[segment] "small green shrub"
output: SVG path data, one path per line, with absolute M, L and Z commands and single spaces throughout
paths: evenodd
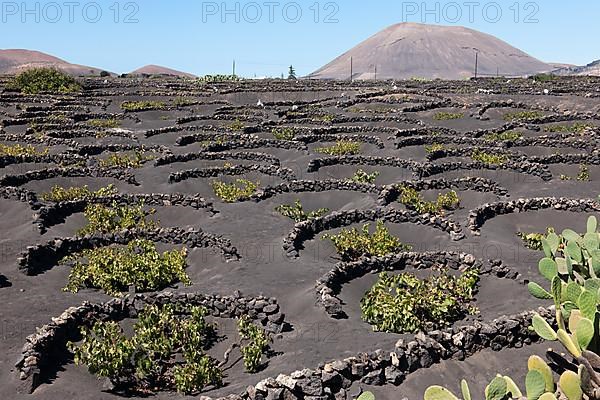
M 245 179 L 238 179 L 233 183 L 227 183 L 219 181 L 213 181 L 211 184 L 215 195 L 225 202 L 228 203 L 233 203 L 251 197 L 256 191 L 260 183 L 258 182 L 255 183 Z
M 125 111 L 131 112 L 135 112 L 155 110 L 163 110 L 166 108 L 166 104 L 161 101 L 126 101 L 121 104 L 121 108 Z
M 504 120 L 511 122 L 522 121 L 528 121 L 538 119 L 544 117 L 544 113 L 537 111 L 516 111 L 514 112 L 509 112 L 504 115 Z
M 589 169 L 587 165 L 580 165 L 579 172 L 577 176 L 576 175 L 575 180 L 585 182 L 590 181 L 591 177 L 590 179 Z M 560 179 L 564 181 L 571 181 L 572 179 L 571 177 L 563 174 L 560 174 Z
M 250 373 L 257 373 L 261 365 L 262 355 L 269 349 L 270 338 L 265 331 L 265 330 L 253 324 L 247 316 L 244 316 L 238 320 L 238 331 L 242 341 L 250 341 L 246 344 L 242 344 L 241 349 L 245 370 Z
M 328 147 L 320 147 L 315 149 L 316 152 L 332 156 L 357 155 L 361 150 L 361 146 L 359 142 L 341 140 L 336 142 L 336 144 Z
M 477 312 L 476 308 L 470 305 L 474 297 L 474 292 L 479 279 L 479 270 L 475 268 L 466 269 L 459 277 L 454 277 L 445 270 L 440 271 L 439 275 L 429 277 L 422 280 L 412 274 L 406 273 L 392 275 L 385 272 L 380 274 L 378 282 L 367 292 L 361 301 L 361 307 L 363 320 L 372 325 L 375 331 L 402 333 L 412 333 L 426 329 L 428 324 L 432 324 L 434 328 L 447 326 L 468 314 L 473 314 Z
M 369 184 L 373 184 L 377 178 L 380 174 L 380 172 L 376 171 L 370 174 L 365 171 L 361 169 L 358 169 L 356 173 L 348 180 L 351 182 Z
M 330 114 L 326 114 L 324 115 L 319 117 L 318 120 L 328 123 L 332 123 L 335 119 L 335 116 Z
M 483 138 L 484 140 L 496 142 L 512 141 L 516 141 L 522 138 L 523 134 L 519 132 L 515 131 L 507 131 L 500 133 L 492 133 L 484 135 Z
M 427 154 L 430 154 L 442 151 L 446 148 L 445 147 L 443 144 L 433 143 L 435 144 L 424 146 L 425 150 Z
M 454 210 L 460 206 L 460 200 L 457 193 L 453 190 L 445 194 L 439 194 L 437 200 L 434 202 L 426 201 L 419 192 L 412 188 L 404 186 L 400 186 L 400 196 L 399 201 L 409 209 L 415 210 L 421 214 L 437 214 L 442 215 L 445 210 Z
M 157 222 L 147 219 L 148 216 L 155 213 L 154 209 L 146 211 L 142 202 L 135 205 L 119 205 L 114 201 L 110 207 L 100 204 L 89 204 L 84 211 L 84 215 L 88 221 L 85 227 L 79 230 L 77 235 L 84 236 L 90 234 L 100 233 L 104 234 L 120 232 L 127 229 L 135 229 L 144 230 L 153 229 L 159 226 Z
M 542 73 L 543 74 L 536 74 L 536 75 L 529 77 L 532 79 L 539 82 L 551 82 L 556 80 L 559 78 L 555 75 Z
M 87 121 L 87 125 L 97 128 L 107 128 L 105 129 L 114 128 L 119 128 L 122 122 L 116 119 L 112 118 L 110 119 L 94 119 Z
M 66 188 L 56 185 L 52 187 L 51 191 L 42 194 L 41 199 L 45 201 L 58 202 L 73 201 L 78 200 L 91 199 L 101 197 L 111 196 L 117 194 L 117 190 L 112 184 L 95 191 L 90 191 L 87 185 L 80 187 L 72 187 Z
M 206 343 L 214 339 L 217 327 L 205 321 L 206 310 L 200 307 L 191 307 L 188 313 L 182 314 L 171 305 L 162 306 L 150 305 L 140 312 L 131 337 L 126 336 L 123 329 L 116 321 L 98 321 L 90 328 L 84 327 L 80 330 L 83 338 L 79 346 L 69 342 L 69 347 L 74 353 L 74 360 L 77 365 L 86 365 L 91 374 L 107 378 L 120 389 L 138 390 L 146 393 L 150 390 L 174 390 L 186 394 L 195 393 L 210 385 L 217 387 L 222 386 L 223 373 L 218 366 L 218 362 L 203 352 Z
M 189 106 L 194 105 L 197 103 L 194 99 L 185 97 L 178 96 L 180 97 L 176 97 L 173 101 L 173 105 L 178 108 L 181 108 Z
M 11 145 L 0 144 L 0 156 L 11 156 L 15 157 L 28 156 L 44 156 L 49 153 L 49 149 L 45 148 L 41 150 L 37 150 L 34 146 L 30 145 L 23 146 L 19 144 Z
M 542 239 L 545 239 L 548 234 L 555 233 L 554 228 L 550 227 L 547 230 L 546 234 L 538 233 L 528 233 L 518 232 L 517 235 L 523 242 L 525 247 L 530 248 L 528 249 L 540 251 L 543 249 L 542 243 Z
M 433 119 L 437 121 L 449 120 L 453 120 L 465 118 L 463 113 L 440 112 L 439 112 L 434 115 Z
M 543 129 L 544 132 L 557 133 L 570 133 L 583 134 L 588 130 L 595 127 L 595 125 L 578 122 L 571 125 L 557 125 L 545 126 Z
M 295 130 L 292 128 L 287 127 L 289 128 L 275 128 L 272 130 L 272 134 L 275 139 L 280 140 L 290 141 L 294 140 L 295 136 Z
M 8 83 L 7 88 L 14 90 L 18 90 L 25 94 L 36 94 L 41 92 L 64 93 L 69 93 L 81 91 L 81 87 L 74 78 L 67 74 L 58 70 L 50 68 L 33 68 L 19 74 Z
M 233 131 L 241 131 L 245 129 L 245 124 L 238 119 L 237 118 L 234 122 L 229 125 L 229 129 L 230 129 Z
M 375 233 L 371 234 L 369 231 L 370 224 L 364 224 L 360 232 L 357 228 L 347 229 L 342 229 L 340 233 L 336 235 L 331 235 L 327 234 L 322 237 L 325 240 L 331 240 L 339 255 L 345 260 L 356 260 L 363 256 L 383 256 L 388 254 L 406 251 L 410 251 L 412 246 L 401 243 L 399 239 L 391 235 L 382 221 L 377 221 Z
M 275 211 L 279 212 L 280 214 L 293 220 L 296 222 L 300 222 L 321 217 L 329 212 L 329 209 L 323 208 L 313 211 L 306 213 L 303 209 L 303 207 L 299 199 L 295 201 L 294 205 L 281 205 L 275 208 Z
M 152 156 L 148 156 L 143 153 L 144 152 L 136 151 L 132 154 L 124 153 L 114 153 L 108 156 L 107 158 L 98 160 L 101 167 L 110 168 L 141 168 L 145 162 L 152 160 L 153 158 Z
M 147 240 L 132 240 L 126 247 L 114 246 L 107 246 L 84 251 L 65 258 L 62 262 L 75 262 L 74 266 L 69 274 L 68 283 L 64 291 L 75 293 L 84 288 L 96 288 L 101 289 L 108 295 L 119 295 L 133 285 L 137 291 L 154 291 L 162 289 L 175 282 L 181 282 L 187 285 L 192 284 L 185 271 L 187 251 L 186 249 L 167 251 L 161 254 L 157 251 L 154 243 Z
M 508 156 L 501 154 L 494 154 L 490 153 L 480 150 L 474 150 L 472 154 L 471 153 L 471 158 L 475 161 L 480 162 L 484 164 L 491 165 L 501 165 L 505 164 L 508 160 Z

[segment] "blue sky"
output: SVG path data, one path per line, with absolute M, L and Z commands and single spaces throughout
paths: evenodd
M 347 0 L 334 2 L 310 0 L 207 1 L 159 0 L 127 1 L 79 1 L 59 0 L 55 2 L 19 0 L 0 2 L 0 48 L 22 48 L 40 50 L 76 63 L 94 66 L 121 73 L 130 71 L 147 64 L 159 64 L 201 75 L 211 73 L 229 73 L 235 58 L 238 74 L 245 76 L 279 76 L 292 63 L 300 75 L 308 74 L 356 44 L 391 24 L 408 21 L 467 26 L 496 36 L 544 61 L 585 64 L 600 58 L 600 23 L 600 2 L 579 0 L 564 1 L 548 0 L 535 2 L 511 0 L 507 1 L 429 1 L 377 0 L 369 1 Z

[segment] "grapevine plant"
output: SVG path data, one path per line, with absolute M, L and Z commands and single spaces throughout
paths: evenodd
M 233 183 L 227 183 L 219 181 L 213 181 L 211 184 L 215 195 L 223 201 L 227 203 L 232 203 L 249 198 L 251 196 L 255 193 L 260 183 L 258 182 L 255 183 L 245 179 L 238 179 Z
M 518 232 L 517 235 L 523 242 L 524 246 L 528 248 L 528 249 L 540 251 L 543 249 L 542 242 L 548 235 L 555 232 L 554 228 L 548 227 L 546 234 L 540 233 L 528 233 Z
M 460 206 L 460 200 L 457 193 L 453 190 L 445 194 L 440 194 L 435 202 L 426 201 L 418 191 L 412 188 L 404 186 L 400 186 L 400 202 L 409 209 L 415 210 L 421 214 L 426 214 L 424 213 L 443 215 L 444 210 L 454 210 Z
M 315 149 L 315 152 L 325 154 L 331 156 L 335 156 L 356 155 L 360 153 L 361 149 L 360 143 L 353 141 L 344 140 L 336 141 L 336 144 L 328 147 L 320 147 Z
M 111 206 L 107 206 L 100 204 L 89 204 L 84 211 L 84 215 L 88 221 L 87 225 L 78 231 L 78 235 L 83 236 L 89 234 L 100 233 L 105 234 L 119 232 L 128 229 L 148 230 L 156 228 L 158 223 L 147 218 L 147 217 L 157 212 L 153 209 L 145 210 L 143 202 L 140 202 L 134 205 L 119 205 L 114 201 Z
M 244 316 L 238 320 L 238 330 L 242 343 L 241 350 L 244 366 L 247 372 L 253 373 L 258 372 L 262 364 L 262 355 L 268 350 L 271 339 L 263 329 L 252 323 L 249 317 Z
M 196 306 L 182 309 L 171 305 L 149 305 L 139 313 L 137 322 L 133 326 L 133 335 L 127 336 L 119 323 L 112 321 L 99 321 L 93 324 L 91 328 L 85 327 L 81 329 L 82 340 L 79 344 L 69 343 L 69 347 L 74 353 L 75 364 L 86 365 L 90 373 L 110 380 L 117 390 L 139 391 L 147 394 L 161 390 L 175 390 L 184 394 L 196 394 L 208 387 L 222 387 L 224 377 L 224 368 L 229 362 L 229 351 L 225 355 L 225 360 L 220 362 L 206 353 L 220 336 L 217 323 L 210 323 L 206 320 L 207 310 Z M 239 342 L 232 345 L 231 349 L 239 346 L 246 371 L 252 373 L 257 372 L 262 364 L 262 357 L 269 349 L 271 339 L 265 331 L 256 325 L 246 316 L 242 316 L 238 321 Z
M 121 326 L 115 321 L 98 321 L 90 328 L 85 327 L 81 329 L 82 340 L 80 345 L 68 344 L 74 353 L 75 364 L 86 365 L 92 374 L 109 379 L 119 389 L 124 389 L 151 392 L 157 389 L 173 389 L 186 394 L 196 393 L 208 386 L 221 387 L 223 375 L 216 360 L 204 353 L 203 349 L 215 338 L 215 326 L 205 321 L 206 310 L 200 307 L 192 307 L 187 314 L 182 315 L 171 305 L 160 306 L 152 305 L 141 311 L 133 328 L 134 334 L 130 337 L 126 336 Z
M 49 150 L 47 147 L 41 150 L 37 150 L 34 146 L 30 145 L 25 146 L 18 144 L 12 145 L 0 144 L 0 156 L 11 156 L 15 157 L 30 156 L 44 156 L 48 154 Z
M 131 154 L 122 154 L 118 153 L 112 154 L 106 158 L 99 161 L 100 166 L 106 168 L 133 168 L 137 169 L 142 167 L 144 163 L 153 159 L 153 156 L 148 156 L 143 153 L 139 151 L 136 151 Z
M 413 248 L 409 245 L 401 243 L 399 239 L 391 235 L 382 221 L 378 221 L 375 232 L 371 234 L 369 231 L 369 224 L 364 224 L 361 231 L 356 228 L 348 229 L 342 229 L 340 233 L 336 235 L 325 234 L 322 239 L 330 239 L 335 246 L 336 250 L 343 260 L 356 260 L 363 256 L 382 256 L 393 253 L 405 251 L 409 251 Z
M 295 136 L 295 130 L 292 128 L 286 127 L 282 127 L 284 128 L 275 128 L 272 130 L 272 134 L 275 139 L 279 140 L 290 141 L 294 140 Z
M 494 154 L 487 152 L 479 150 L 474 150 L 471 155 L 471 157 L 474 161 L 482 163 L 488 165 L 503 165 L 509 160 L 507 156 L 503 154 Z
M 428 328 L 436 329 L 443 326 L 447 326 L 468 314 L 475 314 L 478 310 L 470 304 L 473 300 L 476 287 L 479 280 L 479 268 L 472 267 L 464 271 L 461 276 L 455 277 L 443 268 L 438 275 L 422 279 L 410 273 L 395 274 L 381 273 L 377 282 L 365 295 L 361 301 L 361 307 L 363 319 L 372 326 L 375 331 L 402 333 L 411 333 Z
M 321 208 L 314 211 L 305 212 L 301 203 L 299 199 L 295 201 L 294 205 L 281 205 L 275 208 L 275 211 L 279 212 L 282 216 L 288 217 L 296 222 L 300 222 L 321 217 L 329 212 L 329 209 L 325 208 Z
M 83 200 L 112 196 L 118 193 L 116 189 L 112 184 L 92 192 L 87 185 L 80 187 L 71 187 L 67 188 L 56 185 L 51 188 L 50 192 L 43 193 L 41 196 L 42 200 L 46 201 L 57 202 L 57 203 L 61 202 Z
M 375 181 L 380 174 L 380 172 L 376 171 L 370 174 L 365 171 L 361 169 L 358 169 L 356 173 L 349 179 L 350 182 L 359 183 L 370 184 L 374 184 Z
M 162 289 L 176 282 L 181 282 L 186 285 L 191 285 L 191 281 L 185 271 L 187 252 L 186 248 L 159 253 L 154 243 L 147 240 L 137 239 L 130 242 L 125 246 L 112 245 L 93 249 L 87 249 L 64 258 L 60 263 L 74 263 L 64 291 L 76 293 L 83 288 L 96 288 L 101 289 L 108 295 L 118 296 L 132 286 L 138 291 L 154 291 Z
M 161 101 L 126 101 L 121 104 L 121 108 L 125 111 L 130 112 L 142 111 L 157 110 L 163 110 L 166 108 L 166 104 Z

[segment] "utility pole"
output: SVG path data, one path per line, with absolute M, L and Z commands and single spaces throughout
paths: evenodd
M 478 75 L 478 51 L 476 51 L 475 64 L 475 79 L 477 79 Z
M 497 67 L 497 75 L 496 75 L 498 79 L 499 75 L 499 67 Z
M 376 82 L 377 78 L 377 67 L 375 64 L 374 71 L 374 79 Z
M 236 76 L 236 63 L 234 59 L 233 62 L 232 76 Z
M 350 60 L 350 82 L 354 81 L 353 80 L 353 57 L 351 57 Z

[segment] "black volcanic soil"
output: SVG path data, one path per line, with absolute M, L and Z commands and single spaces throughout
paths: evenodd
M 552 95 L 541 95 L 541 87 L 526 80 L 489 80 L 478 82 L 384 82 L 351 84 L 347 82 L 284 82 L 278 81 L 227 83 L 202 86 L 174 79 L 132 80 L 85 80 L 85 93 L 75 96 L 28 96 L 5 92 L 0 95 L 0 119 L 4 119 L 0 142 L 40 145 L 38 134 L 25 130 L 35 122 L 20 105 L 49 107 L 46 117 L 61 112 L 60 104 L 79 105 L 84 111 L 66 112 L 68 123 L 58 128 L 42 125 L 42 131 L 84 133 L 74 143 L 65 138 L 50 146 L 59 153 L 86 144 L 126 143 L 141 146 L 163 145 L 162 155 L 202 152 L 202 141 L 181 147 L 177 138 L 197 133 L 216 134 L 226 138 L 236 120 L 256 132 L 236 131 L 231 143 L 239 142 L 238 134 L 249 140 L 273 138 L 270 132 L 274 125 L 309 129 L 305 133 L 315 133 L 326 128 L 338 128 L 337 135 L 366 135 L 382 139 L 385 149 L 363 142 L 361 155 L 399 158 L 424 163 L 426 154 L 422 145 L 397 148 L 395 134 L 383 128 L 430 128 L 429 134 L 454 140 L 481 135 L 475 131 L 503 127 L 505 108 L 486 111 L 483 121 L 477 112 L 485 105 L 513 99 L 548 115 L 561 116 L 565 121 L 600 120 L 596 79 L 564 79 L 548 84 Z M 348 319 L 332 320 L 316 302 L 315 281 L 338 262 L 330 243 L 317 237 L 304 243 L 298 259 L 287 258 L 281 241 L 293 228 L 293 222 L 274 211 L 275 206 L 300 200 L 307 210 L 325 207 L 332 211 L 376 208 L 377 194 L 343 191 L 287 193 L 261 201 L 226 204 L 215 197 L 210 185 L 212 180 L 242 178 L 260 182 L 261 186 L 281 184 L 285 179 L 257 172 L 213 178 L 193 178 L 169 184 L 169 174 L 184 170 L 271 163 L 231 159 L 215 160 L 199 159 L 156 167 L 152 161 L 132 171 L 139 185 L 108 177 L 61 177 L 27 182 L 21 187 L 41 194 L 55 185 L 73 186 L 88 185 L 93 189 L 112 183 L 123 193 L 171 193 L 198 194 L 214 204 L 217 214 L 181 207 L 157 207 L 157 217 L 163 225 L 199 229 L 228 238 L 242 256 L 239 262 L 227 262 L 211 248 L 191 250 L 188 261 L 192 287 L 176 286 L 175 290 L 231 295 L 236 289 L 248 296 L 263 294 L 277 299 L 293 330 L 277 337 L 273 348 L 282 354 L 268 360 L 268 366 L 256 375 L 245 374 L 240 367 L 228 371 L 227 386 L 202 394 L 213 397 L 237 393 L 265 378 L 378 349 L 391 350 L 399 339 L 413 336 L 376 333 L 360 318 L 359 301 L 376 277 L 370 274 L 344 285 L 340 294 Z M 590 165 L 590 182 L 562 181 L 560 175 L 577 176 L 578 165 L 551 164 L 552 179 L 548 181 L 512 170 L 462 169 L 432 176 L 425 179 L 485 177 L 508 189 L 509 197 L 458 189 L 462 207 L 445 215 L 462 226 L 467 238 L 454 242 L 448 234 L 428 226 L 408 224 L 387 224 L 393 233 L 417 251 L 463 251 L 483 260 L 498 259 L 522 274 L 518 280 L 504 280 L 489 276 L 482 277 L 476 304 L 481 313 L 469 319 L 489 320 L 545 305 L 528 295 L 524 280 L 540 280 L 537 269 L 538 253 L 525 249 L 515 232 L 542 232 L 549 226 L 582 230 L 588 215 L 550 209 L 500 216 L 487 221 L 477 237 L 468 231 L 468 212 L 486 203 L 521 198 L 544 197 L 596 198 L 600 192 L 600 168 Z M 110 298 L 92 289 L 75 294 L 61 292 L 70 270 L 59 265 L 38 276 L 26 276 L 17 269 L 17 256 L 28 247 L 61 236 L 73 236 L 85 221 L 81 214 L 74 214 L 42 235 L 33 223 L 33 210 L 23 201 L 0 199 L 0 294 L 0 385 L 5 399 L 113 399 L 117 396 L 103 391 L 102 384 L 83 367 L 57 360 L 54 373 L 30 396 L 16 394 L 20 382 L 14 367 L 26 337 L 69 307 L 88 301 L 105 301 Z M 379 399 L 420 398 L 429 384 L 445 384 L 456 391 L 460 378 L 468 376 L 475 394 L 498 372 L 512 375 L 519 384 L 523 381 L 528 356 L 549 347 L 544 343 L 520 349 L 486 350 L 464 361 L 446 361 L 408 376 L 400 387 L 363 388 L 373 390 Z M 331 139 L 309 144 L 308 151 L 265 146 L 232 148 L 226 152 L 253 152 L 275 156 L 283 167 L 292 169 L 299 180 L 349 179 L 358 168 L 382 173 L 374 183 L 382 185 L 417 179 L 417 172 L 402 167 L 340 164 L 306 172 L 309 161 L 327 156 L 313 152 L 315 147 L 332 145 Z M 587 155 L 598 141 L 598 127 L 585 133 L 590 148 L 519 146 L 507 150 L 538 156 L 573 153 Z M 79 117 L 93 114 L 123 120 L 122 128 L 135 139 L 125 140 L 109 129 L 102 140 Z M 411 94 L 411 106 L 447 101 L 446 105 L 419 111 L 401 111 L 406 104 L 393 104 L 392 111 L 371 105 L 391 94 Z M 163 100 L 170 109 L 123 114 L 119 106 L 124 100 Z M 27 163 L 3 167 L 0 175 L 13 175 L 56 166 L 53 162 Z M 431 117 L 440 111 L 465 113 L 459 121 L 436 121 Z M 171 101 L 186 96 L 199 104 L 177 108 Z M 175 126 L 175 131 L 146 137 L 149 130 Z M 185 398 L 174 393 L 157 393 L 156 400 Z M 24 125 L 10 126 L 10 121 L 23 117 L 31 120 Z M 179 117 L 201 116 L 197 121 L 177 123 Z M 533 129 L 537 123 L 522 122 L 518 129 Z M 109 154 L 86 156 L 88 164 Z M 451 128 L 452 132 L 438 136 L 436 128 Z M 354 132 L 349 127 L 367 127 L 367 132 Z M 478 95 L 480 87 L 497 94 Z M 353 108 L 370 108 L 370 112 L 348 111 Z M 437 191 L 426 191 L 423 195 L 432 199 Z M 564 116 L 576 110 L 580 115 Z M 390 206 L 403 209 L 398 202 Z M 334 120 L 323 119 L 325 113 Z

